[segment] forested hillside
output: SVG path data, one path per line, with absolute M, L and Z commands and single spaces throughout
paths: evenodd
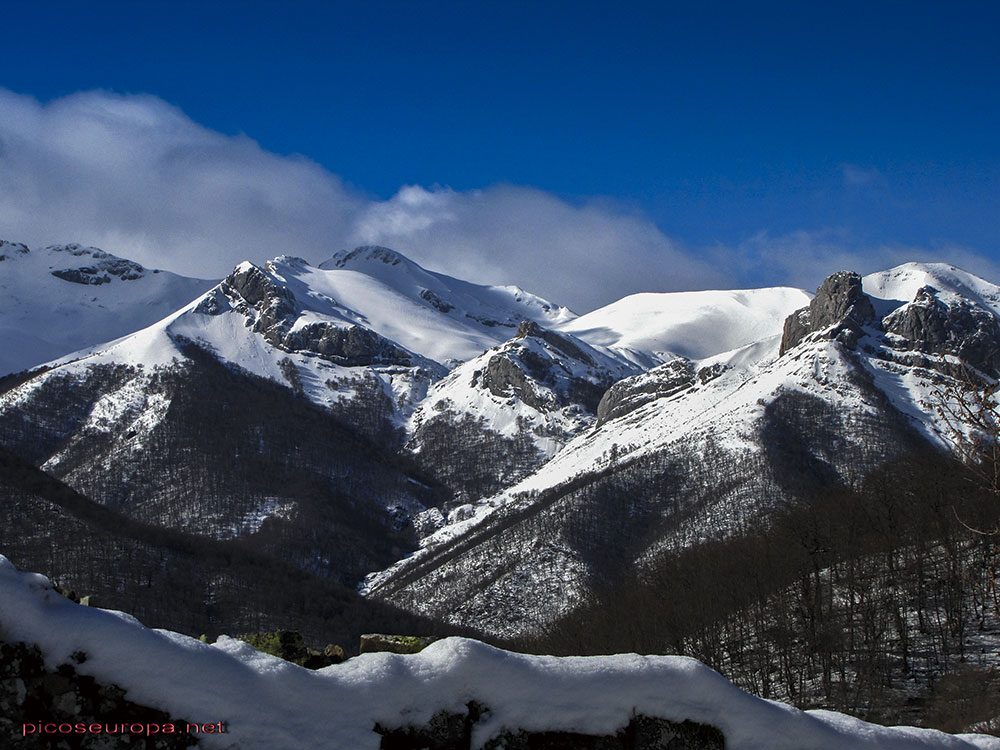
M 752 693 L 805 706 L 829 707 L 885 723 L 920 723 L 955 730 L 1000 717 L 996 680 L 1000 657 L 1000 554 L 996 535 L 976 531 L 996 529 L 1000 516 L 1000 497 L 980 487 L 973 474 L 939 454 L 924 451 L 876 468 L 854 487 L 814 491 L 809 499 L 774 514 L 765 528 L 746 529 L 726 539 L 674 552 L 640 571 L 623 570 L 601 582 L 581 608 L 517 645 L 540 653 L 678 653 L 697 657 Z M 1000 726 L 991 722 L 983 727 L 995 732 Z

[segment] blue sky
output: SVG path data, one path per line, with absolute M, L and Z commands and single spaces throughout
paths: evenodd
M 48 119 L 32 132 L 50 132 L 58 108 L 63 130 L 100 96 L 157 117 L 160 137 L 172 127 L 213 141 L 212 149 L 258 150 L 288 167 L 325 172 L 333 215 L 352 231 L 329 230 L 332 245 L 358 237 L 403 242 L 418 260 L 450 270 L 483 269 L 485 282 L 515 280 L 527 287 L 526 264 L 544 254 L 542 277 L 585 252 L 558 246 L 582 240 L 556 223 L 592 219 L 589 234 L 624 232 L 617 240 L 585 249 L 613 265 L 663 262 L 677 273 L 618 275 L 607 295 L 638 291 L 645 278 L 661 287 L 782 283 L 815 286 L 838 262 L 940 257 L 992 274 L 1000 256 L 1000 77 L 1000 5 L 993 3 L 595 2 L 374 2 L 317 3 L 49 2 L 7 4 L 0 84 L 9 96 L 0 116 L 0 168 L 27 136 L 3 130 L 4 110 Z M 115 244 L 110 250 L 154 261 L 189 272 L 198 270 L 163 227 L 190 209 L 154 216 L 186 182 L 133 188 L 127 211 L 82 206 L 65 216 L 25 205 L 0 213 L 0 231 L 48 242 L 45 225 Z M 54 180 L 60 168 L 42 134 L 32 136 Z M 322 240 L 285 234 L 320 261 Z M 240 237 L 214 226 L 203 229 L 220 245 L 240 243 Z M 511 248 L 533 235 L 546 245 L 529 255 Z M 58 188 L 37 185 L 36 195 L 68 197 L 64 179 Z M 571 296 L 585 279 L 543 287 Z M 434 220 L 413 218 L 416 204 L 437 206 Z M 221 269 L 234 252 L 202 248 L 190 257 L 218 254 Z M 115 156 L 151 149 L 140 136 Z M 435 234 L 420 225 L 450 226 L 434 251 Z M 274 214 L 275 234 L 292 219 Z M 136 191 L 148 193 L 150 205 L 138 205 Z M 107 139 L 118 138 L 123 128 L 109 125 Z M 507 240 L 489 241 L 518 223 Z M 642 252 L 616 249 L 644 241 Z M 580 308 L 602 301 L 583 294 Z

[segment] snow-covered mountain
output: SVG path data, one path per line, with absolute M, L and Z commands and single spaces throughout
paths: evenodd
M 695 361 L 681 355 L 613 384 L 605 393 L 595 422 L 520 481 L 472 506 L 424 540 L 419 551 L 367 580 L 365 591 L 416 611 L 508 635 L 528 632 L 576 606 L 608 557 L 639 571 L 670 551 L 757 524 L 811 488 L 853 483 L 873 467 L 926 441 L 945 447 L 946 429 L 934 404 L 934 390 L 963 363 L 988 377 L 1000 376 L 1000 287 L 944 264 L 908 264 L 864 278 L 844 271 L 829 278 L 806 307 L 786 314 L 782 333 Z M 695 356 L 719 349 L 710 338 L 704 345 L 694 336 L 686 351 Z M 659 361 L 678 354 L 679 346 L 657 348 Z M 582 317 L 564 326 L 584 335 L 595 327 L 577 328 Z M 607 496 L 621 505 L 613 510 L 594 498 Z M 712 319 L 718 307 L 697 316 Z
M 609 387 L 662 362 L 667 370 L 683 361 L 700 380 L 715 376 L 728 356 L 743 369 L 766 356 L 788 313 L 809 300 L 809 295 L 797 289 L 770 289 L 634 295 L 548 330 L 530 323 L 521 326 L 514 338 L 453 369 L 446 378 L 434 385 L 407 424 L 410 437 L 407 447 L 435 472 L 452 480 L 462 499 L 482 498 L 524 476 L 558 453 L 571 440 L 605 419 L 616 397 Z M 453 517 L 465 521 L 472 510 L 466 502 Z M 741 347 L 738 354 L 726 354 L 733 347 Z
M 358 383 L 371 385 L 404 405 L 402 415 L 421 397 L 429 379 L 445 375 L 449 366 L 472 357 L 514 335 L 519 324 L 526 320 L 550 326 L 574 317 L 573 313 L 514 287 L 490 287 L 471 284 L 427 271 L 395 252 L 376 246 L 337 255 L 319 269 L 296 257 L 279 256 L 262 267 L 246 262 L 192 303 L 176 307 L 155 324 L 111 344 L 65 355 L 53 364 L 64 372 L 80 372 L 99 364 L 154 368 L 185 360 L 181 344 L 193 340 L 222 360 L 262 377 L 291 385 L 316 403 L 326 405 L 349 401 Z
M 39 365 L 76 350 L 113 340 L 156 322 L 206 291 L 216 282 L 184 277 L 169 272 L 145 268 L 135 262 L 111 255 L 96 248 L 70 244 L 29 250 L 24 244 L 0 241 L 0 376 Z
M 21 403 L 42 383 L 71 378 L 83 382 L 93 373 L 124 367 L 130 374 L 108 391 L 105 387 L 84 426 L 86 432 L 135 433 L 129 452 L 136 453 L 170 406 L 149 383 L 159 375 L 191 361 L 186 352 L 193 345 L 234 368 L 285 385 L 382 441 L 396 430 L 436 473 L 450 473 L 433 455 L 446 447 L 446 439 L 428 441 L 428 434 L 503 447 L 515 464 L 508 474 L 479 463 L 499 478 L 482 486 L 503 487 L 555 453 L 569 438 L 593 423 L 601 396 L 609 385 L 676 351 L 705 356 L 776 333 L 785 314 L 807 298 L 803 293 L 785 289 L 662 295 L 638 295 L 584 317 L 589 321 L 573 334 L 574 313 L 515 287 L 484 287 L 425 270 L 394 251 L 376 246 L 339 254 L 317 268 L 298 258 L 280 256 L 262 267 L 245 262 L 205 294 L 148 327 L 111 343 L 68 354 L 50 364 L 51 371 L 4 399 Z M 64 455 L 74 445 L 72 430 L 62 436 Z M 45 465 L 53 470 L 66 456 L 46 456 Z
M 220 480 L 199 499 L 177 491 L 176 480 L 147 468 L 150 453 L 190 452 L 192 436 L 214 429 L 207 416 L 214 409 L 239 410 L 259 432 L 256 452 L 279 459 L 283 449 L 260 420 L 262 410 L 211 397 L 209 389 L 278 388 L 282 399 L 302 399 L 317 415 L 379 446 L 366 474 L 397 455 L 408 463 L 387 473 L 389 485 L 359 489 L 354 498 L 385 526 L 413 536 L 419 550 L 369 577 L 365 590 L 417 611 L 500 632 L 516 632 L 527 602 L 555 616 L 584 594 L 594 567 L 567 530 L 582 489 L 628 474 L 644 504 L 627 510 L 644 531 L 628 543 L 634 565 L 762 518 L 789 499 L 789 471 L 776 445 L 798 454 L 805 481 L 849 482 L 876 460 L 904 450 L 917 435 L 941 443 L 939 417 L 926 402 L 934 380 L 950 373 L 957 358 L 990 375 L 1000 366 L 1000 288 L 948 265 L 910 264 L 862 278 L 845 272 L 829 278 L 814 296 L 791 288 L 634 295 L 580 317 L 518 288 L 478 286 L 423 269 L 397 252 L 376 246 L 338 254 L 318 267 L 284 255 L 262 266 L 243 262 L 222 282 L 142 331 L 51 361 L 46 371 L 0 395 L 0 425 L 9 430 L 6 446 L 88 495 L 147 520 L 226 538 L 309 521 L 302 497 L 268 484 L 266 490 Z M 95 251 L 51 249 L 48 256 L 79 259 L 70 276 L 116 279 L 87 286 L 116 288 L 141 270 Z M 350 451 L 323 467 L 316 446 L 334 444 L 300 434 L 298 471 L 316 472 L 318 482 L 352 474 Z M 225 458 L 215 446 L 190 465 L 204 471 Z M 706 458 L 734 468 L 721 490 Z M 437 584 L 460 575 L 469 584 L 448 588 Z M 19 249 L 10 267 L 31 257 Z
M 537 633 L 591 600 L 596 588 L 645 574 L 671 555 L 747 532 L 765 533 L 769 523 L 831 488 L 855 488 L 885 461 L 907 461 L 922 447 L 948 448 L 947 433 L 933 399 L 966 368 L 985 380 L 1000 376 L 1000 287 L 949 265 L 908 264 L 863 278 L 847 271 L 830 276 L 814 294 L 789 288 L 633 295 L 581 316 L 515 287 L 479 286 L 428 271 L 387 248 L 366 247 L 336 255 L 319 267 L 286 255 L 261 265 L 241 262 L 228 277 L 141 330 L 59 356 L 37 372 L 6 379 L 0 391 L 0 448 L 116 514 L 101 527 L 140 523 L 146 540 L 162 527 L 214 544 L 237 544 L 306 574 L 360 589 L 374 606 L 503 638 Z M 24 289 L 43 283 L 112 291 L 160 277 L 92 250 L 45 251 L 77 260 L 25 276 Z M 88 519 L 68 516 L 39 530 L 34 521 L 50 501 L 22 476 L 0 535 L 31 527 L 34 543 Z M 212 610 L 220 596 L 212 584 L 229 574 L 211 570 L 191 611 Z M 0 274 L 33 256 L 7 245 Z M 147 578 L 164 552 L 141 541 Z M 34 568 L 55 562 L 39 554 L 53 544 L 30 545 Z M 123 317 L 131 297 L 113 297 Z M 67 562 L 51 574 L 74 575 Z
M 449 365 L 515 335 L 520 323 L 555 325 L 573 314 L 516 288 L 479 286 L 431 273 L 385 248 L 363 248 L 334 257 L 326 270 L 284 255 L 261 267 L 245 262 L 204 294 L 146 328 L 106 344 L 67 354 L 26 380 L 18 379 L 0 398 L 0 420 L 9 431 L 6 447 L 86 494 L 139 520 L 219 538 L 266 537 L 305 567 L 351 582 L 388 553 L 407 549 L 414 517 L 439 502 L 426 471 L 396 452 L 403 443 L 405 425 L 432 383 L 447 374 Z M 327 529 L 309 546 L 295 543 L 302 528 Z

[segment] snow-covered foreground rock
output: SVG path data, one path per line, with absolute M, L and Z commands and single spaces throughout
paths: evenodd
M 806 711 L 752 697 L 697 661 L 679 657 L 643 657 L 632 654 L 601 657 L 554 657 L 513 654 L 472 640 L 451 638 L 436 643 L 417 655 L 366 654 L 315 673 L 258 652 L 242 642 L 222 636 L 213 646 L 168 631 L 150 630 L 126 614 L 78 606 L 56 592 L 44 576 L 20 572 L 0 556 L 0 639 L 38 644 L 50 668 L 70 662 L 73 654 L 87 654 L 77 672 L 126 689 L 128 699 L 204 725 L 224 723 L 227 733 L 199 735 L 205 748 L 329 748 L 359 750 L 379 748 L 381 739 L 373 727 L 425 726 L 441 710 L 463 714 L 471 700 L 489 709 L 472 728 L 471 746 L 480 747 L 504 730 L 555 731 L 612 736 L 638 714 L 676 721 L 690 720 L 719 728 L 731 750 L 758 748 L 806 750 L 945 748 L 1000 748 L 1000 739 L 978 735 L 953 736 L 927 729 L 881 727 L 827 711 Z

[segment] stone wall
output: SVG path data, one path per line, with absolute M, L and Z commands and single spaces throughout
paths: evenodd
M 647 716 L 634 716 L 625 728 L 612 735 L 593 735 L 560 731 L 528 732 L 520 730 L 506 731 L 488 741 L 483 750 L 725 750 L 725 737 L 717 728 L 689 721 L 677 722 Z M 426 726 L 408 726 L 391 729 L 376 724 L 375 731 L 382 735 L 381 750 L 470 750 L 474 725 L 489 714 L 489 708 L 471 701 L 465 714 L 438 712 Z
M 126 699 L 124 690 L 114 685 L 98 683 L 93 677 L 79 674 L 75 668 L 86 661 L 86 654 L 78 652 L 72 656 L 73 663 L 59 665 L 55 670 L 47 668 L 37 646 L 20 642 L 10 643 L 0 640 L 0 747 L 18 750 L 177 750 L 198 745 L 196 738 L 186 732 L 187 722 L 173 718 L 160 710 L 140 705 Z

